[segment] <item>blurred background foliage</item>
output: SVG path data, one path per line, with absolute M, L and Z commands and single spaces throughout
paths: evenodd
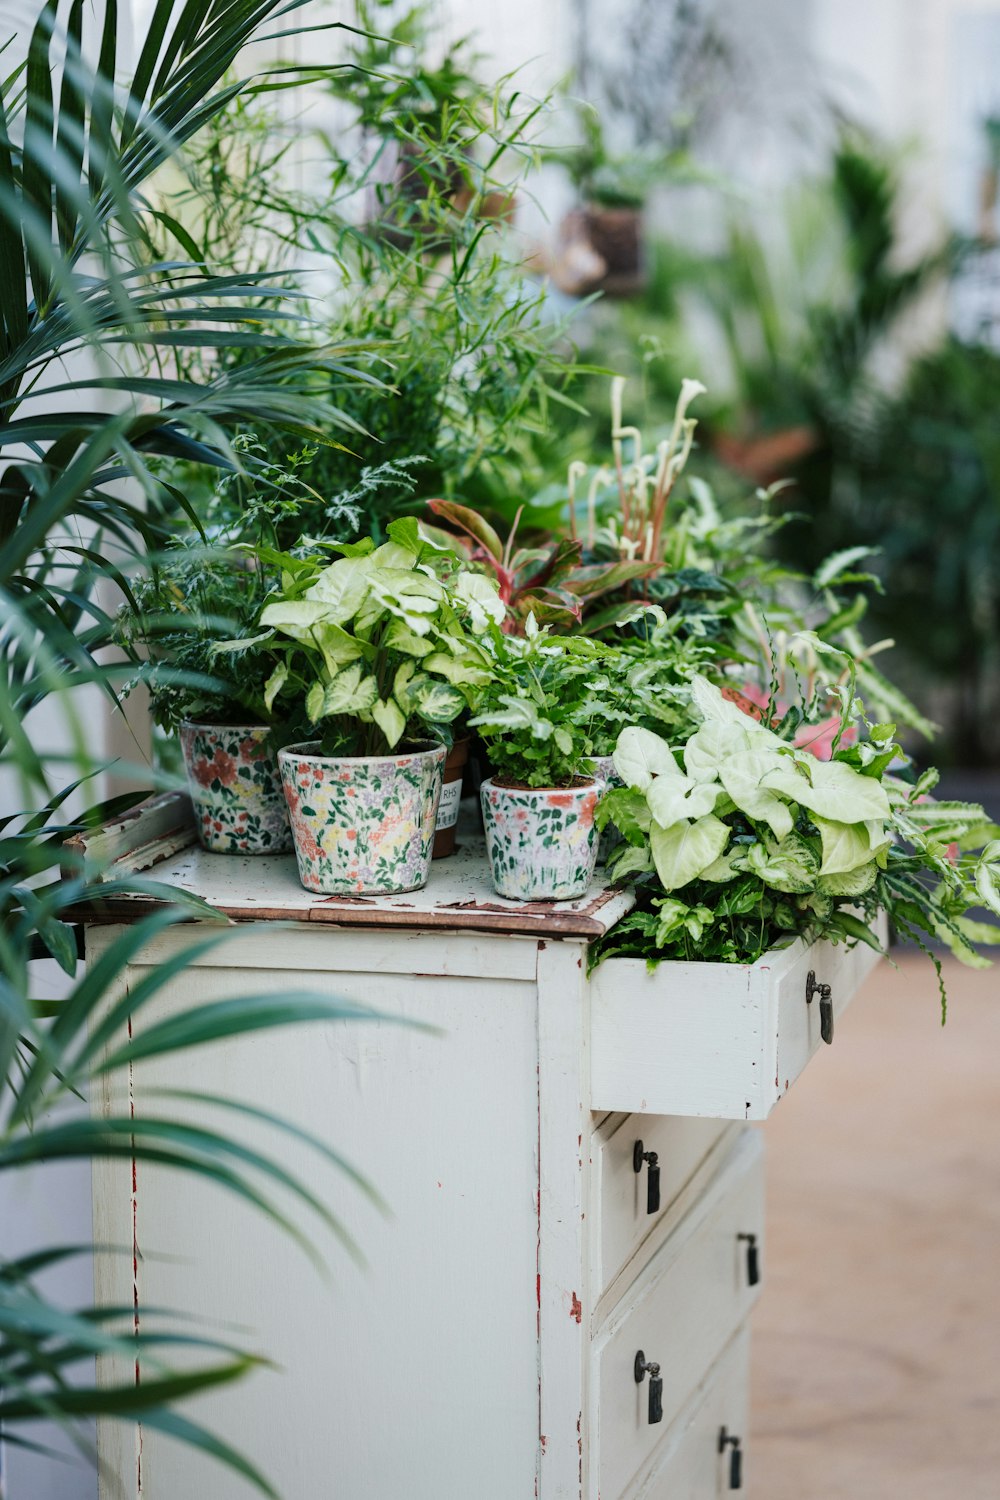
M 799 517 L 772 541 L 782 560 L 809 576 L 828 553 L 867 544 L 881 588 L 869 601 L 866 635 L 897 642 L 886 667 L 941 725 L 941 761 L 981 768 L 1000 761 L 1000 539 L 995 403 L 998 357 L 988 338 L 960 340 L 940 310 L 981 247 L 952 233 L 914 254 L 902 226 L 907 214 L 905 154 L 849 119 L 814 87 L 776 93 L 710 8 L 675 0 L 655 8 L 634 0 L 608 48 L 580 47 L 575 74 L 553 100 L 528 95 L 515 74 L 496 81 L 471 41 L 442 30 L 430 6 L 361 0 L 336 69 L 314 82 L 317 128 L 278 112 L 268 95 L 237 95 L 188 146 L 160 186 L 159 214 L 146 222 L 150 258 L 182 254 L 236 274 L 262 262 L 279 265 L 305 292 L 330 344 L 355 351 L 352 371 L 314 372 L 314 393 L 337 407 L 340 443 L 316 443 L 298 477 L 320 499 L 277 523 L 278 541 L 383 531 L 388 518 L 437 496 L 461 500 L 510 525 L 523 504 L 522 535 L 565 518 L 568 463 L 607 449 L 607 375 L 630 375 L 627 406 L 654 442 L 666 431 L 682 375 L 706 383 L 694 472 L 710 480 L 727 515 L 747 510 L 756 487 L 790 479 L 776 506 Z M 811 138 L 809 165 L 763 193 L 721 167 L 717 141 L 751 121 L 777 139 Z M 182 351 L 191 378 L 213 378 L 247 357 L 237 348 Z M 210 473 L 195 465 L 179 481 L 201 516 L 220 516 Z M 269 439 L 268 464 L 284 470 L 296 463 L 302 441 L 291 433 Z M 572 207 L 547 225 L 540 213 L 561 174 Z M 581 8 L 580 38 L 596 32 Z

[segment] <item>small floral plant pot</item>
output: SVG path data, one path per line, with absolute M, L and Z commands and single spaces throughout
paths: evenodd
M 523 900 L 567 900 L 584 896 L 593 877 L 598 849 L 598 836 L 593 814 L 605 786 L 598 780 L 580 778 L 580 784 L 567 788 L 534 789 L 503 784 L 492 778 L 483 781 L 481 795 L 487 847 L 495 889 L 501 896 Z
M 604 791 L 622 787 L 624 783 L 614 770 L 613 756 L 593 756 L 592 761 L 595 773 L 600 781 L 604 782 Z M 614 851 L 623 841 L 622 836 L 614 826 L 609 823 L 599 835 L 598 864 L 603 865 Z
M 385 756 L 336 758 L 321 756 L 317 742 L 280 750 L 279 760 L 301 882 L 307 890 L 331 894 L 390 894 L 420 889 L 428 878 L 446 751 L 444 746 L 429 746 Z
M 264 725 L 224 726 L 185 721 L 180 725 L 180 740 L 199 841 L 205 849 L 215 853 L 250 855 L 285 853 L 291 848 L 291 833 L 278 767 L 269 743 L 269 729 Z

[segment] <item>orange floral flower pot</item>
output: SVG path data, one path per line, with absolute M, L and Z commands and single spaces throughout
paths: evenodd
M 185 721 L 180 727 L 180 740 L 189 789 L 195 813 L 198 838 L 204 848 L 215 853 L 251 855 L 283 853 L 291 849 L 291 833 L 276 760 L 269 746 L 269 729 L 264 725 L 222 726 Z

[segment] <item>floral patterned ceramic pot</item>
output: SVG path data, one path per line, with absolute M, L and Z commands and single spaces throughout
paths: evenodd
M 487 847 L 495 889 L 503 897 L 525 900 L 567 900 L 584 896 L 592 879 L 598 850 L 598 836 L 593 814 L 604 788 L 602 781 L 582 779 L 575 787 L 534 789 L 504 785 L 491 778 L 482 782 L 481 794 Z
M 264 725 L 223 726 L 186 721 L 180 725 L 180 738 L 189 790 L 194 807 L 199 840 L 204 848 L 214 853 L 251 855 L 283 853 L 292 848 L 288 816 L 276 761 L 268 744 L 269 730 Z
M 597 777 L 604 782 L 604 791 L 622 787 L 624 783 L 614 769 L 613 756 L 592 756 L 592 761 Z M 605 864 L 612 853 L 623 841 L 622 836 L 613 825 L 607 824 L 599 837 L 598 864 Z
M 374 757 L 324 757 L 316 742 L 282 749 L 278 756 L 302 885 L 308 890 L 332 894 L 388 894 L 418 889 L 427 882 L 446 755 L 445 746 L 423 746 L 416 750 Z

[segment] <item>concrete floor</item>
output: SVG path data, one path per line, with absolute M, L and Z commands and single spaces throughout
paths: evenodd
M 834 1045 L 816 1058 L 764 1128 L 768 1147 L 768 1223 L 763 1296 L 755 1315 L 753 1415 L 745 1485 L 751 1500 L 996 1500 L 1000 1495 L 1000 968 L 976 973 L 948 964 L 949 1020 L 941 1030 L 934 974 L 926 958 L 905 956 L 898 971 L 882 964 L 838 1024 Z

